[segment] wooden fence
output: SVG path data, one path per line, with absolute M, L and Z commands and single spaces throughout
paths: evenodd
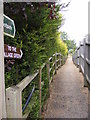
M 88 35 L 89 36 L 85 36 L 87 37 L 83 39 L 80 43 L 80 45 L 75 52 L 72 57 L 74 63 L 78 68 L 79 66 L 79 71 L 83 73 L 84 77 L 84 86 L 85 86 L 89 87 L 90 83 L 90 36 Z
M 26 113 L 23 115 L 24 110 L 26 109 L 32 96 L 32 95 L 34 92 L 36 88 L 36 86 L 37 85 L 33 84 L 33 88 L 30 91 L 30 93 L 26 102 L 23 108 L 22 105 L 22 93 L 24 89 L 26 89 L 27 86 L 31 83 L 33 82 L 31 81 L 35 81 L 34 79 L 38 76 L 39 76 L 38 79 L 39 86 L 38 90 L 39 90 L 38 96 L 39 100 L 39 117 L 41 116 L 42 108 L 43 104 L 42 106 L 42 101 L 43 97 L 46 97 L 46 95 L 42 97 L 42 92 L 43 92 L 42 90 L 45 84 L 45 80 L 42 79 L 43 69 L 46 69 L 47 73 L 48 82 L 46 86 L 47 91 L 46 91 L 48 95 L 49 93 L 49 87 L 52 80 L 53 82 L 54 76 L 57 72 L 57 71 L 65 62 L 67 57 L 65 57 L 59 53 L 57 53 L 55 54 L 53 56 L 49 58 L 48 62 L 43 64 L 44 65 L 40 67 L 40 68 L 35 74 L 25 77 L 20 83 L 15 86 L 10 87 L 6 89 L 6 99 L 7 117 L 10 118 L 27 118 L 28 114 L 29 116 L 30 110 Z

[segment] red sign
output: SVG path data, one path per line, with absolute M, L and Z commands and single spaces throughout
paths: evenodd
M 18 48 L 4 44 L 4 57 L 7 58 L 11 59 L 9 58 L 14 59 L 21 59 L 23 54 L 22 50 L 19 48 Z

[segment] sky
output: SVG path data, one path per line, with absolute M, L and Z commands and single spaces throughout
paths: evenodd
M 60 31 L 62 31 L 67 32 L 67 33 L 70 38 L 70 39 L 75 40 L 75 41 L 78 47 L 79 45 L 79 41 L 81 41 L 84 37 L 84 36 L 88 34 L 88 3 L 90 0 L 71 0 L 71 3 L 70 4 L 68 8 L 66 9 L 69 11 L 62 11 L 62 15 L 63 13 L 65 20 L 66 18 L 65 23 L 60 29 Z M 70 0 L 61 0 L 63 4 L 64 2 L 66 3 L 70 1 Z

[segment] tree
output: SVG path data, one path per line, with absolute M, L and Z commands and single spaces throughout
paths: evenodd
M 76 47 L 76 44 L 74 40 L 70 40 L 67 33 L 65 32 L 61 32 L 61 38 L 64 42 L 65 43 L 67 44 L 68 51 L 72 51 L 71 50 L 75 51 Z

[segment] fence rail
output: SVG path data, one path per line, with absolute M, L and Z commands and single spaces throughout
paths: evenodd
M 49 93 L 49 88 L 50 84 L 54 78 L 54 76 L 57 72 L 58 68 L 62 66 L 65 62 L 67 58 L 68 57 L 65 57 L 59 53 L 55 53 L 57 54 L 53 54 L 52 57 L 50 57 L 47 63 L 44 63 L 36 73 L 32 75 L 30 75 L 24 78 L 20 83 L 15 86 L 10 87 L 6 89 L 6 95 L 7 115 L 8 118 L 25 118 L 29 115 L 30 111 L 29 111 L 23 115 L 23 113 L 27 107 L 31 98 L 35 91 L 36 85 L 34 84 L 32 89 L 30 90 L 29 95 L 23 108 L 22 105 L 22 93 L 24 89 L 26 89 L 29 84 L 36 80 L 33 80 L 38 76 L 39 76 L 38 80 L 39 88 L 38 86 L 39 94 L 39 107 L 40 105 L 39 110 L 39 116 L 41 116 L 42 106 L 42 98 L 43 100 L 42 93 L 43 91 L 42 90 L 44 86 L 45 82 L 45 80 L 42 80 L 43 72 L 44 68 L 45 70 L 46 68 L 48 81 L 47 85 L 48 89 L 47 94 Z M 46 97 L 46 96 L 47 95 L 43 96 Z
M 79 71 L 83 73 L 84 77 L 84 86 L 85 86 L 89 87 L 90 83 L 90 35 L 87 35 L 89 36 L 85 36 L 87 37 L 83 39 L 80 43 L 80 45 L 75 52 L 72 57 L 74 63 L 78 68 L 79 66 Z

